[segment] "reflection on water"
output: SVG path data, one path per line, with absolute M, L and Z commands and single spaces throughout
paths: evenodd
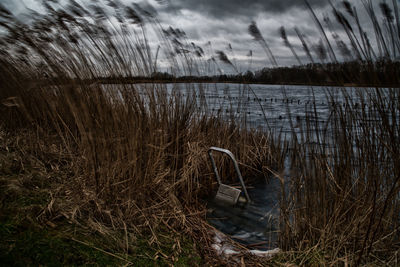
M 277 195 L 279 191 L 279 181 L 276 179 L 271 179 L 270 181 L 257 184 L 247 190 L 253 201 L 248 204 L 238 204 L 234 206 L 211 200 L 208 206 L 208 212 L 207 216 L 210 223 L 219 230 L 229 235 L 235 240 L 251 248 L 264 250 L 276 247 L 277 236 L 278 232 L 278 201 Z

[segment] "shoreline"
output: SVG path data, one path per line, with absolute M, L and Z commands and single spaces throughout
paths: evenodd
M 146 84 L 150 83 L 169 84 L 180 84 L 191 83 L 214 84 L 246 84 L 263 85 L 286 86 L 309 86 L 332 87 L 341 87 L 364 88 L 400 88 L 400 85 L 385 85 L 381 86 L 364 84 L 316 84 L 294 83 L 273 83 L 253 82 L 249 82 L 227 81 L 191 81 L 171 80 L 165 81 L 167 80 L 139 80 L 123 82 L 124 81 L 101 81 L 101 78 L 100 81 L 95 81 L 101 84 Z

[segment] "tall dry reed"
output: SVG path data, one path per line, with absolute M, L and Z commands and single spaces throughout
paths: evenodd
M 118 2 L 109 2 L 110 7 L 94 4 L 83 6 L 72 0 L 64 7 L 45 1 L 46 14 L 31 13 L 29 23 L 22 23 L 4 8 L 0 9 L 1 25 L 6 31 L 1 35 L 0 50 L 0 93 L 2 120 L 2 127 L 16 134 L 23 129 L 36 133 L 32 143 L 39 142 L 64 148 L 71 169 L 62 189 L 57 193 L 60 200 L 58 214 L 80 223 L 86 223 L 104 233 L 108 229 L 130 231 L 133 235 L 148 232 L 153 235 L 153 241 L 157 241 L 158 229 L 165 227 L 181 232 L 198 233 L 205 229 L 204 223 L 198 223 L 202 203 L 198 198 L 209 195 L 217 186 L 207 159 L 207 149 L 211 146 L 220 146 L 231 150 L 242 164 L 243 174 L 250 177 L 263 177 L 268 174 L 259 166 L 267 165 L 274 169 L 282 166 L 283 158 L 280 147 L 274 143 L 269 135 L 249 130 L 233 121 L 229 121 L 213 114 L 195 98 L 202 94 L 201 88 L 193 90 L 189 84 L 184 90 L 172 89 L 162 84 L 149 84 L 145 85 L 121 83 L 104 85 L 100 83 L 102 77 L 111 77 L 118 81 L 118 77 L 146 76 L 150 77 L 159 70 L 157 60 L 160 53 L 164 53 L 174 69 L 187 73 L 196 73 L 202 61 L 202 49 L 196 45 L 187 43 L 184 33 L 175 29 L 162 29 L 154 15 L 136 5 L 125 6 Z M 149 45 L 148 30 L 159 34 L 159 47 L 154 51 Z M 219 159 L 217 164 L 222 166 L 224 179 L 232 179 L 233 173 L 224 159 Z M 36 156 L 46 162 L 45 155 L 38 149 Z M 192 53 L 183 50 L 192 46 Z
M 347 1 L 342 1 L 342 7 L 331 4 L 334 20 L 324 17 L 324 24 L 306 0 L 306 4 L 315 20 L 322 37 L 313 57 L 308 48 L 312 46 L 306 43 L 299 29 L 294 29 L 303 45 L 305 53 L 313 63 L 316 57 L 322 62 L 328 58 L 334 63 L 341 55 L 345 61 L 350 55 L 355 65 L 367 67 L 370 79 L 376 88 L 326 88 L 327 102 L 330 106 L 330 114 L 327 121 L 323 121 L 315 104 L 306 108 L 306 119 L 301 123 L 300 130 L 293 128 L 291 148 L 289 154 L 288 178 L 282 187 L 280 244 L 284 249 L 303 251 L 303 257 L 299 257 L 299 263 L 304 264 L 317 255 L 323 258 L 322 262 L 334 264 L 364 264 L 371 261 L 380 264 L 395 264 L 398 260 L 399 243 L 400 175 L 399 140 L 400 132 L 400 97 L 398 88 L 389 89 L 379 86 L 387 83 L 398 84 L 398 69 L 391 69 L 400 53 L 399 46 L 400 40 L 398 14 L 397 2 L 393 1 L 392 7 L 383 1 L 379 6 L 382 12 L 380 17 L 372 1 L 362 1 L 365 11 L 373 24 L 372 32 L 365 29 L 359 20 L 359 11 Z M 344 43 L 332 29 L 334 22 L 341 26 L 348 40 Z M 343 72 L 357 81 L 362 81 L 357 70 L 351 68 Z M 292 50 L 294 57 L 299 58 L 287 38 L 286 33 L 282 27 L 281 32 L 284 43 Z M 388 68 L 384 76 L 378 75 L 378 68 Z M 374 37 L 376 41 L 373 47 L 369 39 Z M 330 65 L 320 65 L 322 71 Z M 337 47 L 332 44 L 332 40 L 336 43 Z M 351 47 L 351 55 L 347 46 Z M 330 31 L 332 39 L 328 37 Z

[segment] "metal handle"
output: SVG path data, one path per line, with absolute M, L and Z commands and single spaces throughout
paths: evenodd
M 224 149 L 216 147 L 210 147 L 208 151 L 209 156 L 212 164 L 213 169 L 217 179 L 219 185 L 221 185 L 222 184 L 215 161 L 212 154 L 212 151 L 216 151 L 222 153 L 227 154 L 231 159 L 234 164 L 235 169 L 240 182 L 247 201 L 248 202 L 250 202 L 250 198 L 249 196 L 242 177 L 238 164 L 232 152 L 226 149 Z

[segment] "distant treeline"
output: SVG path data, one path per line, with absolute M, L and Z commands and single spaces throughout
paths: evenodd
M 358 61 L 339 63 L 329 63 L 325 64 L 315 63 L 299 66 L 271 68 L 266 68 L 253 72 L 249 71 L 237 74 L 223 74 L 211 76 L 175 76 L 166 72 L 155 72 L 149 77 L 113 77 L 101 78 L 102 83 L 140 82 L 221 82 L 246 83 L 283 84 L 334 85 L 341 86 L 345 85 L 362 86 L 387 86 L 392 87 L 399 86 L 400 82 L 400 62 L 396 61 L 382 61 L 374 62 L 356 62 Z

